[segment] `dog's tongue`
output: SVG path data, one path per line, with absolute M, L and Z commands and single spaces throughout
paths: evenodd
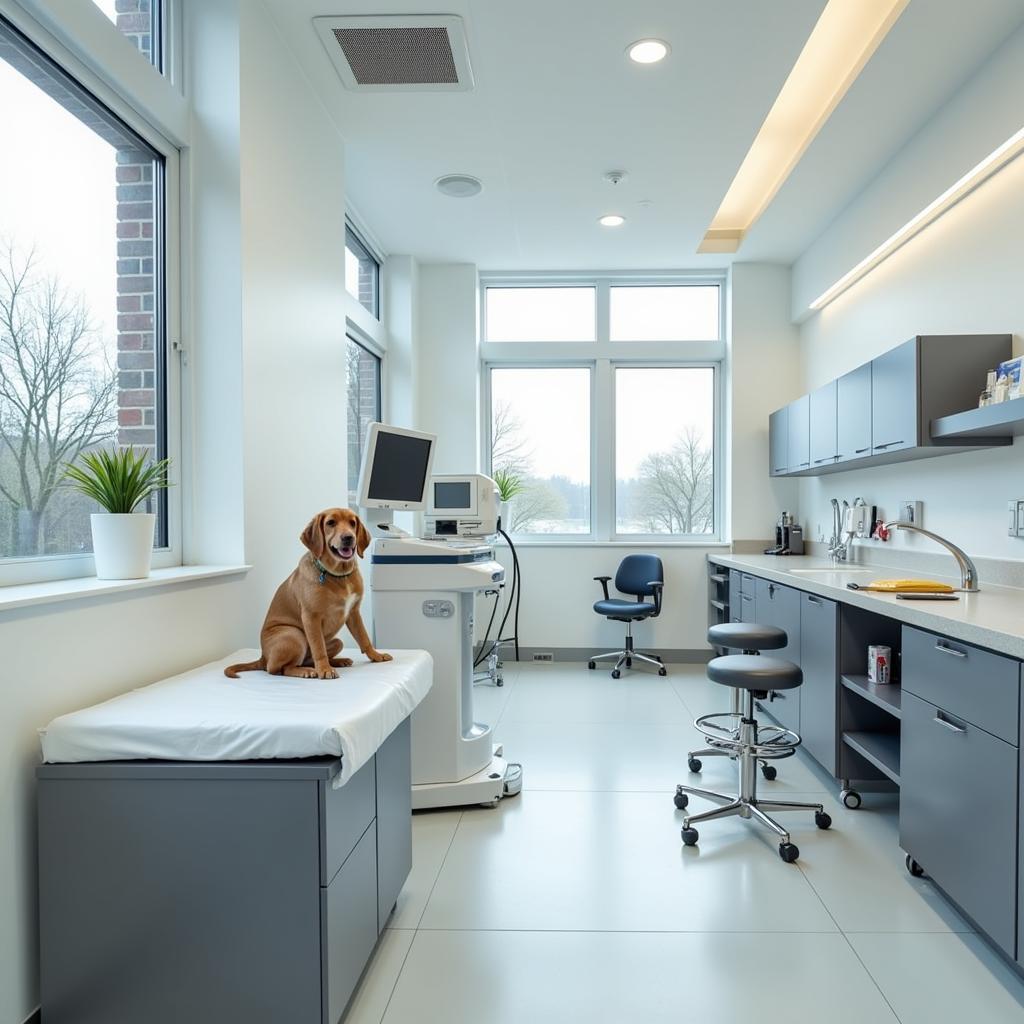
M 350 547 L 341 547 L 341 554 L 342 558 L 347 559 L 353 557 L 354 553 L 354 548 Z

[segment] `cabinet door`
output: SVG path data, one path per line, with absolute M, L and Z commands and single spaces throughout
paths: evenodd
M 809 397 L 809 443 L 811 467 L 818 467 L 835 462 L 838 458 L 837 435 L 837 382 L 833 381 L 811 393 Z
M 837 642 L 838 609 L 836 602 L 803 592 L 800 596 L 800 662 L 803 673 L 803 685 L 800 691 L 800 730 L 804 747 L 831 775 L 836 776 L 837 746 L 837 689 L 838 685 Z
M 805 395 L 790 404 L 787 408 L 787 453 L 787 465 L 789 473 L 800 472 L 810 467 L 810 441 L 809 396 Z
M 761 624 L 775 626 L 785 630 L 788 640 L 787 646 L 781 650 L 764 652 L 768 656 L 800 664 L 800 613 L 799 592 L 793 588 L 758 579 L 756 583 L 756 621 Z M 773 693 L 763 705 L 770 714 L 781 724 L 796 731 L 800 729 L 800 687 L 790 690 Z
M 770 476 L 784 475 L 788 469 L 788 408 L 784 407 L 771 414 L 769 418 L 769 436 Z
M 837 452 L 841 462 L 870 456 L 872 443 L 872 363 L 867 363 L 837 379 L 836 403 L 837 407 Z
M 901 754 L 900 844 L 1009 956 L 1014 956 L 1016 936 L 1018 748 L 958 719 L 905 690 L 902 695 Z
M 872 455 L 918 446 L 918 348 L 916 339 L 912 339 L 872 361 Z

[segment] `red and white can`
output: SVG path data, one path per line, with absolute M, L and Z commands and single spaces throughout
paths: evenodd
M 891 682 L 891 664 L 892 654 L 890 646 L 880 645 L 870 645 L 868 649 L 868 677 L 870 682 L 877 684 L 887 684 Z

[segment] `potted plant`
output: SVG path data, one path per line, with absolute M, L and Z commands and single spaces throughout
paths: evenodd
M 499 469 L 494 472 L 494 481 L 498 489 L 500 502 L 499 511 L 502 527 L 507 531 L 511 525 L 509 514 L 509 506 L 512 499 L 525 490 L 525 485 L 520 477 L 508 469 Z
M 156 492 L 169 486 L 167 475 L 170 459 L 151 461 L 147 451 L 136 453 L 132 446 L 85 453 L 80 456 L 80 465 L 65 464 L 66 475 L 79 492 L 96 501 L 106 512 L 91 514 L 91 528 L 97 578 L 109 580 L 143 579 L 150 574 L 156 514 L 135 512 L 136 507 Z

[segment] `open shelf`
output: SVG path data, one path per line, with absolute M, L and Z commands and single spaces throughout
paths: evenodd
M 896 784 L 900 784 L 900 738 L 898 733 L 868 732 L 843 732 L 843 742 L 863 757 Z
M 969 410 L 931 420 L 931 436 L 933 440 L 945 440 L 986 438 L 997 442 L 1024 433 L 1024 398 L 1017 398 L 993 405 Z
M 842 675 L 841 680 L 842 685 L 898 719 L 901 719 L 901 687 L 897 684 L 889 684 L 877 685 L 869 681 L 867 675 Z
M 729 578 L 727 574 L 715 573 L 709 575 L 709 579 L 716 584 L 726 584 L 729 582 Z
M 728 602 L 715 599 L 711 599 L 709 603 L 712 606 L 722 611 L 727 611 L 729 607 L 729 603 Z

